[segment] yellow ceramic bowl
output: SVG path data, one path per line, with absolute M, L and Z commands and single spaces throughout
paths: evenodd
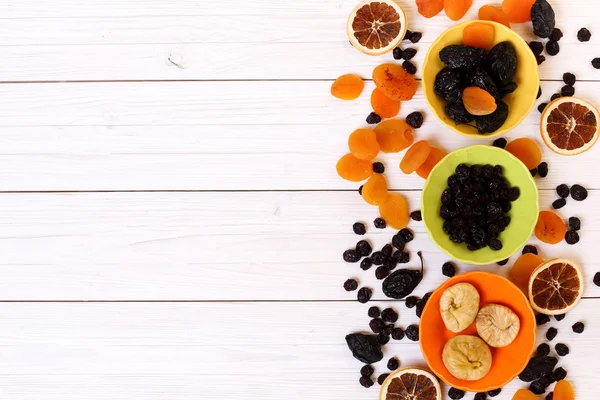
M 539 87 L 539 77 L 537 61 L 525 40 L 514 31 L 501 24 L 489 21 L 481 21 L 477 20 L 467 22 L 453 27 L 444 32 L 432 45 L 427 53 L 423 67 L 423 75 L 422 80 L 426 99 L 429 106 L 438 119 L 449 128 L 462 135 L 473 138 L 488 138 L 501 135 L 513 129 L 521 123 L 534 106 Z M 482 22 L 493 26 L 495 30 L 495 44 L 506 41 L 511 42 L 516 50 L 518 61 L 517 73 L 514 80 L 518 85 L 517 90 L 503 99 L 509 106 L 509 115 L 504 125 L 494 133 L 482 135 L 473 127 L 469 125 L 456 125 L 445 113 L 446 101 L 435 94 L 434 89 L 434 82 L 437 75 L 444 67 L 439 57 L 439 52 L 448 45 L 455 44 L 462 44 L 462 33 L 465 27 L 475 22 Z

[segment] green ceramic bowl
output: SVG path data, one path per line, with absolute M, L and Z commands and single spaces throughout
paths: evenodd
M 528 169 L 521 161 L 505 150 L 487 145 L 476 145 L 457 150 L 449 154 L 437 164 L 431 172 L 425 184 L 422 195 L 421 210 L 426 229 L 435 244 L 443 251 L 454 259 L 468 264 L 481 265 L 494 263 L 508 258 L 524 246 L 529 239 L 534 229 L 539 213 L 539 199 L 536 185 Z M 511 222 L 507 228 L 499 237 L 503 244 L 503 248 L 497 252 L 488 247 L 475 251 L 467 250 L 466 245 L 453 243 L 442 229 L 443 221 L 439 214 L 439 210 L 441 206 L 441 194 L 447 187 L 447 180 L 454 172 L 456 167 L 463 163 L 470 165 L 481 164 L 501 165 L 504 171 L 504 175 L 511 185 L 519 187 L 521 195 L 513 204 L 510 212 Z

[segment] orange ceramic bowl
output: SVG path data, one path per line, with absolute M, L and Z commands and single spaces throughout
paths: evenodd
M 527 298 L 513 283 L 498 275 L 486 272 L 476 271 L 455 276 L 448 280 L 434 291 L 423 310 L 420 326 L 420 346 L 425 359 L 430 368 L 438 377 L 451 386 L 465 391 L 478 392 L 484 392 L 496 389 L 504 386 L 514 379 L 525 368 L 533 353 L 536 341 L 536 327 L 535 316 Z M 472 335 L 477 336 L 475 322 L 462 332 L 454 333 L 446 329 L 440 314 L 440 299 L 444 289 L 461 282 L 471 283 L 480 293 L 480 308 L 491 303 L 505 305 L 514 311 L 520 319 L 521 327 L 516 339 L 508 346 L 501 348 L 490 347 L 492 354 L 492 366 L 488 374 L 482 379 L 475 381 L 468 381 L 455 378 L 446 368 L 442 359 L 442 351 L 447 341 L 451 338 L 458 335 Z

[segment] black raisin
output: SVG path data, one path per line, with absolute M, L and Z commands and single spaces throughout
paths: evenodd
M 535 169 L 530 170 L 530 173 L 532 177 L 533 177 L 537 176 L 538 172 L 537 168 L 533 168 Z
M 502 389 L 501 388 L 493 390 L 487 392 L 490 397 L 495 397 L 499 395 L 501 393 Z
M 580 230 L 581 228 L 581 222 L 579 218 L 575 217 L 570 217 L 568 221 L 569 227 L 571 230 L 576 231 Z
M 409 243 L 410 242 L 414 239 L 414 235 L 412 231 L 407 228 L 404 228 L 398 232 L 398 236 L 399 235 L 404 239 L 405 243 Z
M 403 58 L 403 50 L 399 47 L 395 47 L 397 48 L 394 48 L 392 53 L 393 57 L 395 60 L 399 60 Z
M 369 256 L 372 252 L 372 248 L 368 241 L 364 240 L 360 240 L 356 245 L 356 251 L 363 257 Z
M 592 66 L 596 69 L 600 69 L 600 58 L 595 58 L 591 61 Z
M 504 138 L 499 138 L 495 140 L 494 139 L 493 146 L 496 147 L 503 149 L 505 148 L 507 144 L 507 140 Z
M 581 42 L 588 42 L 591 38 L 591 32 L 586 28 L 582 28 L 578 31 L 577 36 L 578 40 Z
M 557 335 L 558 334 L 558 330 L 556 328 L 552 327 L 548 329 L 546 333 L 546 338 L 548 341 L 552 341 Z
M 383 354 L 381 350 L 381 346 L 377 340 L 377 336 L 358 333 L 347 334 L 345 338 L 346 342 L 354 357 L 365 364 L 373 364 L 383 359 Z
M 536 352 L 536 356 L 548 356 L 550 352 L 550 348 L 548 344 L 544 343 L 541 343 L 537 348 Z
M 440 51 L 439 55 L 440 59 L 445 65 L 446 67 L 455 69 L 458 68 L 472 68 L 477 66 L 482 62 L 485 57 L 486 53 L 484 49 L 482 49 L 464 45 L 449 45 Z
M 580 238 L 578 232 L 574 231 L 567 231 L 565 235 L 565 240 L 568 244 L 573 245 L 577 244 L 579 242 Z
M 517 70 L 517 55 L 514 46 L 509 41 L 504 41 L 494 46 L 490 51 L 487 57 L 487 61 L 494 78 L 499 82 L 503 84 L 507 84 L 513 80 Z
M 541 113 L 543 113 L 545 109 L 548 105 L 549 104 L 545 102 L 538 105 L 538 111 Z
M 370 365 L 366 365 L 362 367 L 360 371 L 361 376 L 369 377 L 373 375 L 374 371 L 374 368 Z
M 373 333 L 378 333 L 382 332 L 385 328 L 385 324 L 383 320 L 379 318 L 373 318 L 369 323 L 370 328 Z
M 561 97 L 561 94 L 560 93 L 556 93 L 552 95 L 550 100 L 553 101 Z
M 553 317 L 557 320 L 555 321 L 559 321 L 559 322 L 563 320 L 566 316 L 566 314 L 558 314 Z
M 567 375 L 567 371 L 564 368 L 560 367 L 553 371 L 555 377 L 557 381 L 563 380 L 565 379 Z
M 388 258 L 392 256 L 393 249 L 392 245 L 388 244 L 386 244 L 381 250 L 381 252 L 386 256 L 384 257 Z
M 397 340 L 402 340 L 404 337 L 405 336 L 404 331 L 402 328 L 394 328 L 391 335 L 392 339 Z
M 543 383 L 538 380 L 531 383 L 529 389 L 532 393 L 537 394 L 541 394 L 545 393 L 546 389 L 546 388 Z
M 370 258 L 366 258 L 361 261 L 360 268 L 363 270 L 368 270 L 372 267 L 373 263 L 371 259 Z
M 565 184 L 560 184 L 562 185 L 557 186 L 556 191 L 558 195 L 562 198 L 566 198 L 569 197 L 570 193 L 570 191 L 569 187 Z
M 530 43 L 529 41 L 529 46 L 532 51 L 534 54 L 535 55 L 539 55 L 543 53 L 544 47 L 542 43 L 538 41 L 531 41 Z
M 363 387 L 368 388 L 372 387 L 374 384 L 373 380 L 369 377 L 360 376 L 359 382 Z
M 380 315 L 380 310 L 377 306 L 373 306 L 369 308 L 368 312 L 368 316 L 372 318 L 378 318 Z
M 346 291 L 355 291 L 358 287 L 358 282 L 354 279 L 350 279 L 346 280 L 343 286 Z
M 536 247 L 532 245 L 527 245 L 523 248 L 522 253 L 523 254 L 532 253 L 536 255 L 538 255 L 538 251 Z
M 374 112 L 372 112 L 367 116 L 366 121 L 369 124 L 378 124 L 382 119 L 379 115 Z
M 377 338 L 378 342 L 382 345 L 384 345 L 388 343 L 390 339 L 390 336 L 384 331 L 385 332 L 380 332 L 377 336 Z
M 566 199 L 564 198 L 559 198 L 552 203 L 552 207 L 555 209 L 560 209 L 566 205 Z
M 489 240 L 489 246 L 492 250 L 497 251 L 501 250 L 503 247 L 503 245 L 501 241 L 495 238 Z
M 355 263 L 359 261 L 360 261 L 361 257 L 359 253 L 356 250 L 352 249 L 348 249 L 350 250 L 346 250 L 343 254 L 343 260 L 349 263 Z
M 399 362 L 397 358 L 393 357 L 388 360 L 387 367 L 390 371 L 394 371 L 398 369 L 399 367 Z
M 410 296 L 406 298 L 405 304 L 407 308 L 414 308 L 417 304 L 418 300 L 417 297 L 413 296 Z M 599 274 L 600 276 L 600 273 L 598 273 Z
M 390 308 L 385 308 L 387 309 L 384 309 L 381 315 L 383 321 L 388 322 L 394 323 L 398 320 L 398 316 L 399 317 L 397 312 Z
M 536 324 L 539 326 L 546 324 L 546 323 L 550 322 L 550 317 L 544 314 L 537 314 L 536 317 Z
M 545 162 L 541 162 L 537 168 L 538 170 L 538 174 L 541 176 L 539 177 L 545 178 L 548 174 L 548 164 Z
M 385 168 L 383 164 L 380 162 L 374 162 L 373 165 L 373 172 L 378 174 L 382 174 L 385 172 Z
M 541 65 L 544 61 L 545 63 L 546 59 L 544 55 L 536 55 L 536 60 L 538 65 Z
M 568 355 L 570 350 L 569 349 L 567 345 L 563 343 L 557 343 L 555 346 L 555 350 L 558 355 L 562 357 Z
M 381 218 L 376 218 L 374 221 L 374 226 L 378 229 L 385 229 L 387 225 L 385 220 L 384 220 Z
M 405 334 L 408 339 L 412 341 L 418 341 L 419 339 L 419 327 L 415 325 L 411 325 L 406 328 Z
M 377 381 L 379 385 L 383 385 L 384 382 L 390 374 L 389 373 L 385 373 L 380 375 L 379 376 L 377 380 Z
M 563 32 L 558 28 L 554 28 L 552 32 L 549 37 L 549 40 L 557 42 L 560 41 L 563 36 Z
M 480 393 L 476 393 L 474 397 L 474 400 L 487 400 L 487 393 L 481 392 Z
M 560 46 L 558 42 L 556 41 L 548 41 L 546 45 L 546 52 L 551 56 L 556 56 L 560 51 Z
M 488 115 L 476 117 L 476 122 L 477 128 L 479 133 L 483 134 L 488 133 L 492 133 L 496 131 L 502 127 L 508 117 L 509 111 L 509 107 L 506 103 L 501 100 L 497 100 L 497 109 L 492 113 Z
M 421 40 L 422 36 L 422 33 L 420 32 L 412 32 L 409 39 L 412 43 L 417 43 Z
M 576 82 L 576 76 L 573 74 L 569 72 L 567 72 L 563 74 L 563 81 L 565 84 L 573 86 Z
M 450 399 L 455 400 L 459 400 L 463 398 L 465 394 L 466 393 L 462 390 L 455 388 L 450 388 L 448 392 L 448 395 Z
M 497 265 L 503 266 L 507 264 L 509 260 L 508 258 L 503 260 L 502 260 L 496 263 L 499 264 Z
M 526 367 L 519 375 L 519 379 L 525 382 L 531 382 L 541 378 L 542 375 L 551 373 L 558 362 L 558 360 L 556 357 L 544 356 L 536 356 L 531 358 Z
M 423 124 L 424 120 L 424 117 L 422 113 L 418 112 L 411 112 L 406 118 L 406 120 L 407 124 L 416 129 L 420 128 Z
M 366 234 L 366 228 L 364 224 L 362 223 L 357 222 L 353 224 L 353 229 L 354 233 L 358 235 L 362 235 Z
M 376 267 L 375 274 L 376 279 L 381 280 L 385 279 L 391 272 L 389 267 L 385 266 L 381 266 L 377 268 Z
M 403 59 L 408 61 L 412 59 L 417 53 L 417 49 L 413 48 L 406 48 L 402 53 L 402 57 Z
M 437 75 L 434 82 L 434 92 L 448 102 L 453 103 L 460 102 L 462 98 L 461 76 L 460 72 L 446 68 L 443 68 Z
M 405 247 L 405 242 L 403 236 L 397 234 L 392 237 L 392 242 L 393 246 L 399 250 L 399 251 L 403 251 Z M 396 259 L 399 260 L 399 256 L 396 256 Z
M 575 92 L 575 88 L 574 87 L 569 85 L 566 85 L 561 88 L 561 96 L 564 97 L 570 97 L 574 96 Z
M 408 74 L 412 75 L 416 74 L 417 70 L 417 67 L 410 61 L 405 61 L 401 64 L 404 69 Z
M 536 0 L 531 9 L 531 18 L 533 26 L 533 31 L 536 36 L 543 38 L 549 37 L 555 27 L 555 14 L 553 9 L 549 3 L 545 0 Z
M 582 186 L 578 184 L 576 184 L 572 186 L 570 190 L 571 196 L 574 200 L 578 201 L 582 201 L 586 199 L 588 195 L 588 193 L 586 189 Z
M 445 262 L 442 267 L 442 273 L 444 276 L 451 277 L 455 276 L 456 272 L 456 269 L 453 263 L 449 262 Z
M 410 216 L 412 220 L 417 221 L 422 221 L 422 214 L 420 210 L 415 211 L 411 212 Z
M 372 290 L 366 287 L 364 287 L 358 290 L 357 299 L 360 303 L 366 303 L 371 299 L 372 295 Z
M 458 125 L 463 124 L 467 124 L 473 121 L 476 117 L 469 113 L 466 109 L 462 103 L 448 103 L 445 107 L 445 112 L 447 116 L 451 119 Z
M 401 252 L 399 257 L 397 261 L 398 263 L 405 264 L 409 262 L 410 260 L 410 254 L 407 252 Z
M 585 327 L 583 323 L 584 322 L 576 322 L 572 327 L 573 332 L 580 334 L 584 332 Z

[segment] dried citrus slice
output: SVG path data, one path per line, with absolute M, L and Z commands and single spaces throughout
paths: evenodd
M 382 385 L 379 396 L 379 400 L 411 400 L 415 399 L 422 400 L 442 400 L 442 394 L 441 389 L 437 379 L 434 375 L 422 369 L 409 367 L 395 372 L 388 376 Z
M 541 117 L 540 129 L 542 138 L 548 147 L 555 152 L 564 155 L 576 155 L 584 152 L 590 149 L 598 140 L 600 123 L 600 116 L 598 110 L 591 104 L 582 100 L 572 97 L 562 97 L 549 104 L 545 109 Z
M 574 262 L 564 259 L 554 259 L 545 263 L 534 271 L 530 278 L 529 285 L 529 299 L 534 310 L 541 313 L 549 315 L 554 315 L 563 314 L 569 311 L 578 303 L 582 296 L 584 287 L 583 278 L 581 270 Z
M 347 27 L 347 35 L 352 45 L 360 51 L 369 55 L 382 55 L 394 49 L 402 40 L 406 32 L 406 16 L 402 9 L 395 1 L 391 0 L 370 1 L 366 0 L 357 5 L 348 18 Z

